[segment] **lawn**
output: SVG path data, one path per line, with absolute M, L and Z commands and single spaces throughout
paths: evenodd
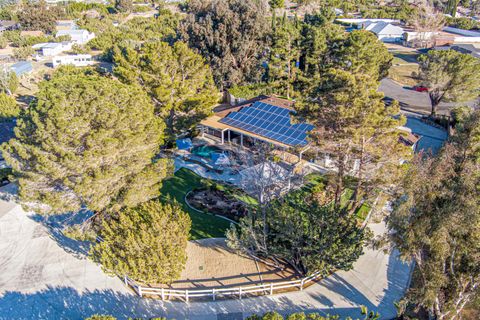
M 318 173 L 313 173 L 306 176 L 306 180 L 307 184 L 304 188 L 305 190 L 309 191 L 316 185 L 321 183 L 326 184 L 328 180 L 326 176 Z M 371 209 L 371 206 L 367 203 L 363 203 L 360 207 L 355 210 L 355 215 L 360 223 L 363 223 Z M 346 207 L 349 203 L 349 201 L 352 197 L 355 191 L 349 187 L 346 187 L 343 192 L 340 199 L 341 207 Z M 352 186 L 353 181 L 344 181 L 347 186 Z
M 412 77 L 412 72 L 418 72 L 418 66 L 417 59 L 419 54 L 415 52 L 392 52 L 394 58 L 392 64 L 392 66 L 389 71 L 389 77 L 402 85 L 413 86 L 418 84 L 418 81 Z
M 230 222 L 224 219 L 204 213 L 200 213 L 188 207 L 184 200 L 187 193 L 194 188 L 198 188 L 203 186 L 201 177 L 190 170 L 183 168 L 176 172 L 174 176 L 164 181 L 161 191 L 162 197 L 164 199 L 169 196 L 179 202 L 185 211 L 189 214 L 192 221 L 192 226 L 190 234 L 191 240 L 206 238 L 225 237 L 225 231 L 230 227 Z

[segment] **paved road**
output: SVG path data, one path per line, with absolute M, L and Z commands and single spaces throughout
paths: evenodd
M 414 111 L 423 113 L 430 114 L 431 110 L 430 100 L 427 93 L 414 91 L 405 86 L 403 86 L 388 78 L 384 78 L 380 84 L 379 91 L 383 92 L 385 96 L 399 101 L 401 107 Z M 449 115 L 450 110 L 457 105 L 456 103 L 441 103 L 438 108 L 438 113 L 441 114 Z M 466 105 L 473 106 L 476 102 L 469 102 L 465 103 L 458 103 L 460 105 Z
M 130 317 L 139 317 L 166 316 L 177 319 L 225 319 L 225 314 L 229 314 L 231 319 L 240 319 L 252 313 L 262 313 L 272 310 L 288 313 L 299 311 L 312 311 L 334 314 L 359 316 L 359 305 L 365 305 L 382 313 L 382 319 L 392 319 L 395 315 L 394 301 L 400 299 L 408 282 L 410 271 L 410 266 L 400 261 L 396 254 L 388 255 L 382 252 L 366 249 L 364 254 L 355 264 L 354 269 L 348 272 L 339 272 L 301 292 L 237 300 L 194 302 L 188 304 L 181 302 L 164 302 L 153 300 L 141 299 L 131 293 L 119 279 L 106 276 L 98 266 L 88 260 L 81 254 L 84 249 L 76 243 L 64 238 L 54 230 L 37 221 L 41 219 L 34 215 L 28 214 L 17 204 L 0 200 L 0 319 L 79 319 L 97 313 L 110 313 L 122 319 Z M 385 229 L 383 224 L 370 225 L 376 233 L 380 233 Z

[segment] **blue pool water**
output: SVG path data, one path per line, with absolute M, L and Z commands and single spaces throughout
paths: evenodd
M 222 153 L 222 150 L 219 148 L 215 146 L 205 145 L 201 146 L 199 146 L 192 148 L 191 153 L 198 156 L 206 158 L 211 158 L 211 155 L 214 153 Z

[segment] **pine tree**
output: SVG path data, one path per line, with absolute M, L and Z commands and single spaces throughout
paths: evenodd
M 284 95 L 289 99 L 292 95 L 292 86 L 297 74 L 297 63 L 299 59 L 299 47 L 298 43 L 300 39 L 300 30 L 296 27 L 295 22 L 290 22 L 285 14 L 281 19 L 277 19 L 274 14 L 272 18 L 272 36 L 270 50 L 270 56 L 268 64 L 268 79 L 269 85 L 277 94 Z
M 165 122 L 167 126 L 167 140 L 172 143 L 178 135 L 192 129 L 202 119 L 209 115 L 218 100 L 219 96 L 214 86 L 213 80 L 209 66 L 205 64 L 204 59 L 199 55 L 195 53 L 183 42 L 177 42 L 172 46 L 164 42 L 149 42 L 137 49 L 126 47 L 114 49 L 115 74 L 125 83 L 138 83 L 148 92 L 155 105 L 156 112 Z
M 452 50 L 441 51 L 431 50 L 426 54 L 422 55 L 418 58 L 419 64 L 419 72 L 416 76 L 420 79 L 420 83 L 424 86 L 427 87 L 431 103 L 431 114 L 436 115 L 439 103 L 448 101 L 455 102 L 460 102 L 475 98 L 479 96 L 480 78 L 478 75 L 480 72 L 480 61 L 473 56 L 465 54 Z
M 398 128 L 405 123 L 405 119 L 401 117 L 396 117 L 399 113 L 398 103 L 388 106 L 382 101 L 383 95 L 378 92 L 378 83 L 370 75 L 360 74 L 355 74 L 339 69 L 331 69 L 324 75 L 324 79 L 313 92 L 315 100 L 306 102 L 299 106 L 300 113 L 316 125 L 316 129 L 312 134 L 313 143 L 321 150 L 328 150 L 336 164 L 337 169 L 335 183 L 335 204 L 339 205 L 344 182 L 346 175 L 354 175 L 357 179 L 352 210 L 358 205 L 363 195 L 382 185 L 387 185 L 399 178 L 402 172 L 401 160 L 408 160 L 411 150 L 398 142 L 401 133 Z
M 162 141 L 162 132 L 164 125 L 153 113 L 153 107 L 147 95 L 137 86 L 123 84 L 116 80 L 100 76 L 88 69 L 79 70 L 68 68 L 62 68 L 55 72 L 51 80 L 42 82 L 37 98 L 17 121 L 16 137 L 3 146 L 2 152 L 6 160 L 13 168 L 18 179 L 21 200 L 43 213 L 59 213 L 78 210 L 83 207 L 98 212 L 107 210 L 115 211 L 123 207 L 134 206 L 158 195 L 162 180 L 167 174 L 169 161 L 163 160 L 153 161 Z
M 133 208 L 122 210 L 118 216 L 103 222 L 101 236 L 103 241 L 98 243 L 92 248 L 91 255 L 94 260 L 100 263 L 106 272 L 129 277 L 135 280 L 155 284 L 168 284 L 179 278 L 187 259 L 186 250 L 191 224 L 190 218 L 177 203 L 171 204 L 163 204 L 157 201 L 150 201 Z

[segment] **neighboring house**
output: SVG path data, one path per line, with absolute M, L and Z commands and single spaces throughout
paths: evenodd
M 456 44 L 451 46 L 451 49 L 455 50 L 462 53 L 471 55 L 476 58 L 479 58 L 480 60 L 480 43 L 476 43 L 474 44 Z
M 384 21 L 374 22 L 369 21 L 362 24 L 365 30 L 373 32 L 377 36 L 380 41 L 390 43 L 398 42 L 402 42 L 403 38 L 404 30 L 402 27 L 388 23 Z
M 50 43 L 42 43 L 36 44 L 32 46 L 34 50 L 36 50 L 37 54 L 35 58 L 40 59 L 43 57 L 49 57 L 58 55 L 63 52 L 66 51 L 71 50 L 72 46 L 72 42 L 66 42 L 54 43 L 48 42 Z
M 77 55 L 67 55 L 57 56 L 53 57 L 52 62 L 54 68 L 55 68 L 61 65 L 73 65 L 79 67 L 88 66 L 93 64 L 94 62 L 91 55 L 89 54 L 79 54 Z
M 72 42 L 80 45 L 85 44 L 89 41 L 95 37 L 95 34 L 83 29 L 79 29 L 77 30 L 61 30 L 57 32 L 56 37 L 65 36 L 69 36 Z
M 480 44 L 452 44 L 454 45 L 446 46 L 439 46 L 432 48 L 435 50 L 439 51 L 450 50 L 454 50 L 462 53 L 471 55 L 476 58 L 480 58 Z
M 208 118 L 202 121 L 198 126 L 204 137 L 206 135 L 222 144 L 226 143 L 230 143 L 242 146 L 253 146 L 259 143 L 269 143 L 277 150 L 283 152 L 287 151 L 298 155 L 298 159 L 301 159 L 303 152 L 310 148 L 307 139 L 308 132 L 314 128 L 313 125 L 305 123 L 294 123 L 290 117 L 295 113 L 293 108 L 294 102 L 276 97 L 265 96 L 261 96 L 247 101 L 238 106 L 232 107 L 216 112 Z
M 75 30 L 78 28 L 74 20 L 58 20 L 56 23 L 56 29 L 57 31 L 66 30 Z
M 20 34 L 21 37 L 30 36 L 36 36 L 34 37 L 44 36 L 45 34 L 43 31 L 39 30 L 27 30 L 25 31 L 21 31 Z
M 31 62 L 29 61 L 20 61 L 10 66 L 10 70 L 15 73 L 17 77 L 20 77 L 29 73 L 33 71 L 33 67 Z
M 0 20 L 0 32 L 11 30 L 19 29 L 18 28 L 18 24 L 16 21 L 10 20 Z

